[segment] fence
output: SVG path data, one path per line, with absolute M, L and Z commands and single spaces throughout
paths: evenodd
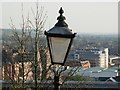
M 64 83 L 65 84 L 61 86 L 60 85 L 59 90 L 120 90 L 120 83 L 106 82 L 84 82 L 72 81 L 68 81 Z M 53 86 L 51 83 L 47 83 L 45 84 L 39 84 L 38 90 L 53 90 L 54 87 Z M 2 90 L 12 90 L 14 89 L 12 89 L 10 84 L 3 84 Z M 35 84 L 28 84 L 25 90 L 35 90 L 34 85 Z M 16 88 L 15 90 L 22 90 L 22 88 Z

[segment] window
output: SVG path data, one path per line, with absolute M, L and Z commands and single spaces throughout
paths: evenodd
M 75 54 L 74 57 L 74 59 L 78 60 L 79 58 L 79 54 Z

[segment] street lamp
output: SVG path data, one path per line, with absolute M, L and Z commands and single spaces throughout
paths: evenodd
M 65 17 L 62 15 L 64 12 L 62 8 L 62 6 L 59 11 L 60 15 L 57 19 L 58 21 L 55 25 L 54 27 L 47 31 L 45 31 L 45 34 L 46 36 L 49 49 L 51 61 L 52 65 L 56 64 L 64 66 L 66 60 L 70 49 L 72 44 L 73 38 L 74 38 L 76 33 L 73 33 L 71 29 L 68 28 L 68 26 L 64 20 L 65 20 Z M 59 75 L 61 74 L 55 74 L 54 78 L 54 82 L 55 90 L 58 90 L 58 86 L 56 85 L 59 85 Z

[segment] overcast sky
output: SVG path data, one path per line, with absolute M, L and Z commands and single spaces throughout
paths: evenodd
M 106 1 L 108 2 L 104 2 L 100 1 L 102 2 L 60 2 L 43 2 L 39 3 L 39 6 L 44 6 L 44 11 L 47 11 L 47 15 L 48 17 L 45 25 L 45 29 L 48 30 L 48 29 L 53 27 L 57 21 L 57 17 L 59 16 L 58 10 L 59 12 L 60 7 L 63 7 L 64 13 L 63 15 L 66 17 L 66 23 L 68 24 L 69 28 L 73 30 L 74 32 L 85 33 L 118 33 L 118 3 L 116 2 L 112 2 Z M 21 13 L 22 15 L 21 7 L 21 3 L 19 2 L 4 2 L 6 3 L 2 3 L 2 28 L 10 28 L 9 24 L 10 22 L 10 17 L 12 18 L 13 22 L 16 26 L 18 28 L 19 28 L 21 21 Z M 23 4 L 24 12 L 24 16 L 27 17 L 29 11 L 30 17 L 31 18 L 32 18 L 31 7 L 35 10 L 35 4 L 33 1 L 32 3 L 28 2 L 24 2 Z

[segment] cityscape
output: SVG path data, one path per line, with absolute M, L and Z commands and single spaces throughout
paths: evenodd
M 119 72 L 120 64 L 120 58 L 118 54 L 118 36 L 116 35 L 94 35 L 88 34 L 90 35 L 83 34 L 79 34 L 74 40 L 72 47 L 68 55 L 68 57 L 66 61 L 65 66 L 67 66 L 67 70 L 62 74 L 63 81 L 64 79 L 64 78 L 69 76 L 68 72 L 74 72 L 66 82 L 71 81 L 84 81 L 99 82 L 97 81 L 106 82 L 119 82 L 120 80 L 120 70 Z M 2 60 L 5 60 L 3 61 L 2 62 L 2 77 L 1 79 L 6 81 L 6 80 L 10 81 L 14 76 L 15 81 L 21 81 L 22 79 L 22 63 L 19 52 L 20 53 L 19 49 L 17 49 L 17 43 L 15 46 L 15 42 L 10 38 L 13 38 L 11 33 L 11 37 L 9 32 L 9 38 L 7 31 L 12 31 L 7 29 L 8 30 L 3 30 L 3 34 L 2 41 L 3 45 L 2 46 Z M 29 47 L 26 48 L 30 49 L 26 52 L 30 54 L 29 55 L 25 55 L 24 67 L 25 71 L 24 69 L 25 74 L 29 74 L 25 76 L 25 82 L 32 83 L 33 78 L 33 72 L 32 61 L 30 60 L 33 56 L 33 52 L 31 52 L 30 44 L 29 43 Z M 46 79 L 52 80 L 53 76 L 53 72 L 52 74 L 51 71 L 49 71 L 46 77 L 48 78 Z M 48 60 L 46 66 L 46 70 L 50 64 L 50 60 Z M 10 60 L 15 60 L 14 63 L 14 74 L 13 72 L 13 68 L 12 61 Z M 39 69 L 41 69 L 43 66 L 42 67 L 40 63 Z M 43 72 L 39 72 L 40 76 L 41 76 L 41 73 Z M 47 57 L 48 59 L 49 57 L 49 53 Z M 112 88 L 117 88 L 113 86 Z M 9 72 L 9 75 L 6 74 Z M 15 47 L 12 46 L 14 45 Z M 7 68 L 8 70 L 5 69 Z
M 29 4 L 25 3 L 20 4 L 22 8 L 21 21 L 20 28 L 16 28 L 17 24 L 13 22 L 15 18 L 10 18 L 11 22 L 9 25 L 10 27 L 9 29 L 5 24 L 7 15 L 3 14 L 5 15 L 3 21 L 3 27 L 0 31 L 2 32 L 0 39 L 0 43 L 1 53 L 0 51 L 1 59 L 0 69 L 1 73 L 0 82 L 1 83 L 0 90 L 16 90 L 20 89 L 25 90 L 69 90 L 73 89 L 78 90 L 120 90 L 120 70 L 119 37 L 116 26 L 118 17 L 114 19 L 114 15 L 113 13 L 116 8 L 116 2 L 111 2 L 113 3 L 107 2 L 108 3 L 102 2 L 97 2 L 92 3 L 88 2 L 80 3 L 77 5 L 75 2 L 74 6 L 76 5 L 79 10 L 87 12 L 91 10 L 93 14 L 88 14 L 96 18 L 90 19 L 87 18 L 89 23 L 89 20 L 93 20 L 93 23 L 86 24 L 85 21 L 80 21 L 85 25 L 82 26 L 89 25 L 85 28 L 81 27 L 83 31 L 89 29 L 94 29 L 93 31 L 83 32 L 79 31 L 75 24 L 74 19 L 72 24 L 69 19 L 70 19 L 68 12 L 69 13 L 73 11 L 65 10 L 70 7 L 65 8 L 66 4 L 71 5 L 71 3 L 60 3 L 57 7 L 60 5 L 63 5 L 63 7 L 59 7 L 59 11 L 55 12 L 55 15 L 57 13 L 61 14 L 55 17 L 54 19 L 59 21 L 51 27 L 49 20 L 53 18 L 51 15 L 52 11 L 49 15 L 49 7 L 48 10 L 48 16 L 44 11 L 44 7 L 39 7 L 38 1 L 35 5 L 35 10 L 31 9 L 33 17 L 33 19 L 28 13 L 27 17 L 28 18 L 24 17 L 24 9 Z M 98 13 L 104 12 L 109 11 L 108 13 L 104 13 L 105 15 L 100 14 L 99 19 L 97 19 L 99 23 L 94 23 L 98 14 L 93 12 L 100 10 Z M 4 10 L 8 10 L 7 6 L 10 3 L 3 3 Z M 72 31 L 69 27 L 71 23 L 73 27 Z M 48 3 L 51 5 L 57 5 L 56 3 Z M 12 3 L 11 5 L 15 6 L 19 4 Z M 104 26 L 104 21 L 109 24 Z M 111 12 L 111 16 L 107 18 L 106 16 L 110 14 Z M 74 28 L 77 30 L 73 34 Z M 78 12 L 79 16 L 78 19 L 80 18 L 80 12 Z M 45 24 L 49 24 L 49 28 Z M 46 3 L 42 3 L 44 4 L 47 8 Z M 116 10 L 115 14 L 116 16 L 117 12 Z M 77 18 L 74 15 L 71 19 L 74 17 Z M 100 8 L 105 8 L 104 10 Z M 113 21 L 115 23 L 113 26 Z M 101 26 L 100 29 L 98 26 Z M 96 28 L 99 28 L 97 31 Z M 76 9 L 72 7 L 72 5 L 71 8 Z M 112 23 L 108 23 L 111 21 Z M 79 27 L 78 21 L 77 22 Z M 113 28 L 114 30 L 110 29 Z M 102 25 L 97 25 L 100 24 Z

